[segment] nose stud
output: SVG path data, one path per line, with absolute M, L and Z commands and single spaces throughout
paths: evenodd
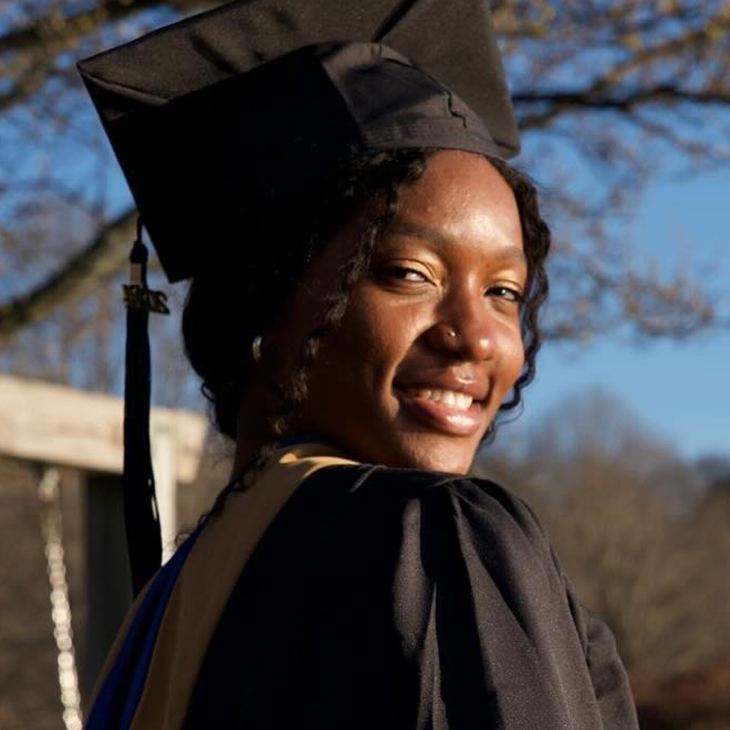
M 485 337 L 483 332 L 475 331 L 471 328 L 462 329 L 452 324 L 442 321 L 431 328 L 427 340 L 434 349 L 448 351 L 464 359 L 482 360 L 488 358 L 491 354 L 493 344 L 489 337 Z
M 444 348 L 450 350 L 455 350 L 459 348 L 462 335 L 454 325 L 444 322 L 440 322 L 431 329 L 429 337 L 434 347 L 439 348 Z

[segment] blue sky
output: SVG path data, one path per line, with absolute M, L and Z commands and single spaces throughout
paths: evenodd
M 525 394 L 525 410 L 519 427 L 516 423 L 505 430 L 527 428 L 539 421 L 540 416 L 570 395 L 597 387 L 616 395 L 644 424 L 669 441 L 689 460 L 710 453 L 730 455 L 730 328 L 726 327 L 677 342 L 665 340 L 638 344 L 620 336 L 600 337 L 592 343 L 568 344 L 547 343 L 540 354 L 538 378 Z M 655 181 L 642 197 L 633 219 L 626 224 L 626 235 L 642 243 L 639 255 L 654 257 L 663 265 L 686 264 L 697 276 L 704 277 L 708 288 L 723 298 L 726 317 L 730 311 L 730 167 L 719 170 Z

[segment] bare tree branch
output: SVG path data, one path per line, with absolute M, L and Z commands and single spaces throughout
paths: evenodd
M 584 110 L 616 112 L 628 112 L 643 104 L 674 104 L 684 102 L 706 105 L 711 104 L 730 104 L 730 90 L 693 90 L 683 89 L 673 85 L 662 85 L 638 89 L 626 94 L 613 96 L 605 93 L 605 87 L 601 82 L 592 87 L 581 91 L 558 91 L 516 92 L 513 97 L 518 112 L 521 129 L 538 129 L 547 127 L 549 123 L 562 114 Z M 549 106 L 545 111 L 531 114 L 521 113 L 521 105 L 543 104 Z
M 0 306 L 0 350 L 24 327 L 40 321 L 61 303 L 66 304 L 81 298 L 98 286 L 99 281 L 116 273 L 121 269 L 127 259 L 130 243 L 134 238 L 136 216 L 134 210 L 124 214 L 106 226 L 93 242 L 37 288 L 25 295 Z
M 91 8 L 77 13 L 66 15 L 57 10 L 36 20 L 29 25 L 8 32 L 0 37 L 0 54 L 11 52 L 40 52 L 47 53 L 49 43 L 54 45 L 54 51 L 70 47 L 77 41 L 104 23 L 117 21 L 151 7 L 169 5 L 165 0 L 106 0 Z
M 47 80 L 50 69 L 50 64 L 44 63 L 38 63 L 17 78 L 13 87 L 10 91 L 0 95 L 0 113 L 23 102 L 38 92 Z

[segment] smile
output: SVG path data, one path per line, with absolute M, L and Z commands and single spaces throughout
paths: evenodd
M 484 427 L 484 402 L 476 400 L 471 396 L 464 393 L 450 390 L 433 388 L 419 388 L 404 390 L 396 390 L 395 393 L 405 415 L 430 431 L 434 431 L 453 436 L 474 436 Z
M 470 396 L 463 393 L 447 390 L 439 389 L 419 389 L 409 394 L 414 397 L 424 399 L 436 403 L 441 403 L 461 411 L 467 411 L 471 406 L 474 399 Z

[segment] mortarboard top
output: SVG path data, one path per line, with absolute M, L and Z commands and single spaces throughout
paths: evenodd
M 78 64 L 128 182 L 143 220 L 171 282 L 194 275 L 204 247 L 206 258 L 216 257 L 215 250 L 229 249 L 245 236 L 238 213 L 261 196 L 293 195 L 332 171 L 343 158 L 408 147 L 454 148 L 509 158 L 519 150 L 519 139 L 486 0 L 249 0 L 228 4 L 172 25 Z

